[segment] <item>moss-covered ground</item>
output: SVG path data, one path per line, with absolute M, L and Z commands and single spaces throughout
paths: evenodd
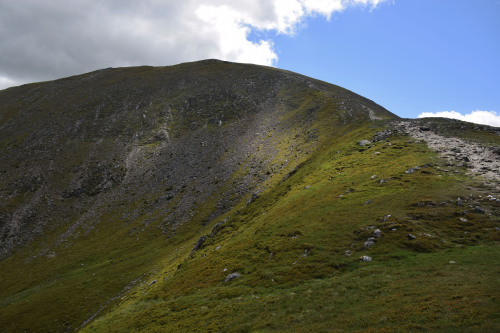
M 478 196 L 462 186 L 469 181 L 459 169 L 457 173 L 438 171 L 439 159 L 421 143 L 412 142 L 408 137 L 396 136 L 362 150 L 356 142 L 373 134 L 374 130 L 365 128 L 351 133 L 333 142 L 301 165 L 293 175 L 249 204 L 239 207 L 222 218 L 226 221 L 214 236 L 210 236 L 201 249 L 188 256 L 197 238 L 178 250 L 180 255 L 175 261 L 169 256 L 157 262 L 157 270 L 146 277 L 142 283 L 111 305 L 105 315 L 85 327 L 83 331 L 225 331 L 229 332 L 266 331 L 326 332 L 338 330 L 383 331 L 440 330 L 485 331 L 500 329 L 499 312 L 499 286 L 500 232 L 493 228 L 499 224 L 497 205 L 482 200 L 482 205 L 490 214 L 462 214 L 464 208 L 455 204 L 457 197 Z M 379 228 L 383 234 L 372 247 L 366 248 L 362 244 Z M 227 283 L 223 280 L 231 272 L 239 272 L 242 276 Z M 415 166 L 427 166 L 412 174 L 405 174 L 406 169 Z M 362 255 L 373 257 L 371 262 L 359 261 Z M 198 236 L 211 233 L 212 224 Z

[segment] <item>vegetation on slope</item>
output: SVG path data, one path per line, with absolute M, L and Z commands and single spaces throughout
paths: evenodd
M 465 190 L 461 183 L 466 180 L 462 172 L 442 172 L 438 159 L 421 143 L 410 142 L 406 136 L 393 136 L 386 142 L 379 142 L 366 149 L 360 149 L 356 142 L 371 135 L 375 130 L 366 128 L 351 133 L 331 143 L 306 162 L 289 178 L 251 203 L 227 214 L 222 221 L 226 221 L 203 245 L 201 249 L 189 255 L 194 242 L 178 250 L 185 252 L 178 259 L 159 262 L 155 273 L 148 276 L 144 283 L 111 307 L 108 314 L 90 324 L 84 331 L 280 331 L 331 331 L 337 329 L 362 330 L 398 330 L 459 328 L 492 330 L 498 328 L 498 269 L 500 233 L 495 228 L 499 222 L 498 204 L 478 199 L 480 194 Z M 477 199 L 490 214 L 463 214 L 464 207 L 455 205 L 457 197 Z M 374 246 L 365 248 L 364 244 L 377 228 L 384 236 L 377 238 Z M 405 170 L 414 165 L 428 166 L 413 174 L 406 174 Z M 224 283 L 225 276 L 234 272 L 242 274 L 239 278 Z M 371 262 L 359 261 L 364 254 L 373 258 Z M 210 235 L 212 224 L 203 234 Z
M 396 330 L 456 328 L 498 330 L 498 276 L 499 204 L 486 195 L 500 196 L 465 174 L 465 167 L 446 166 L 426 145 L 398 132 L 387 132 L 387 120 L 396 118 L 375 103 L 340 88 L 292 73 L 255 66 L 207 61 L 164 68 L 111 69 L 71 78 L 2 91 L 1 129 L 2 169 L 9 177 L 2 177 L 2 248 L 6 258 L 0 262 L 0 326 L 6 331 L 156 331 L 269 331 Z M 230 273 L 240 273 L 238 278 L 224 282 Z M 367 139 L 374 143 L 362 146 L 357 142 Z M 371 262 L 360 261 L 361 256 L 371 256 Z M 374 245 L 364 247 L 370 236 Z M 472 211 L 478 205 L 484 213 Z M 405 173 L 417 165 L 421 169 Z M 459 196 L 464 206 L 456 205 Z

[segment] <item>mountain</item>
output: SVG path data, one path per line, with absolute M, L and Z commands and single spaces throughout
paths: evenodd
M 0 326 L 5 332 L 30 331 L 290 331 L 454 329 L 469 330 L 498 330 L 500 235 L 500 129 L 445 119 L 403 120 L 366 98 L 337 86 L 280 69 L 210 60 L 165 67 L 110 68 L 68 78 L 0 90 Z

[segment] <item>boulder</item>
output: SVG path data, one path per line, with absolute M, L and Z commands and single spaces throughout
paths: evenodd
M 357 143 L 361 146 L 363 146 L 370 145 L 372 142 L 368 140 L 362 140 Z

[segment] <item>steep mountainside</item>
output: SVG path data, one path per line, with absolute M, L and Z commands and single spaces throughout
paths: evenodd
M 475 329 L 500 329 L 498 290 L 500 224 L 499 161 L 500 129 L 447 120 L 404 121 L 369 100 L 337 86 L 279 69 L 209 60 L 168 67 L 111 68 L 65 79 L 0 90 L 0 327 L 7 331 L 68 331 L 78 329 L 93 331 L 329 331 L 333 329 L 436 329 L 455 327 Z

